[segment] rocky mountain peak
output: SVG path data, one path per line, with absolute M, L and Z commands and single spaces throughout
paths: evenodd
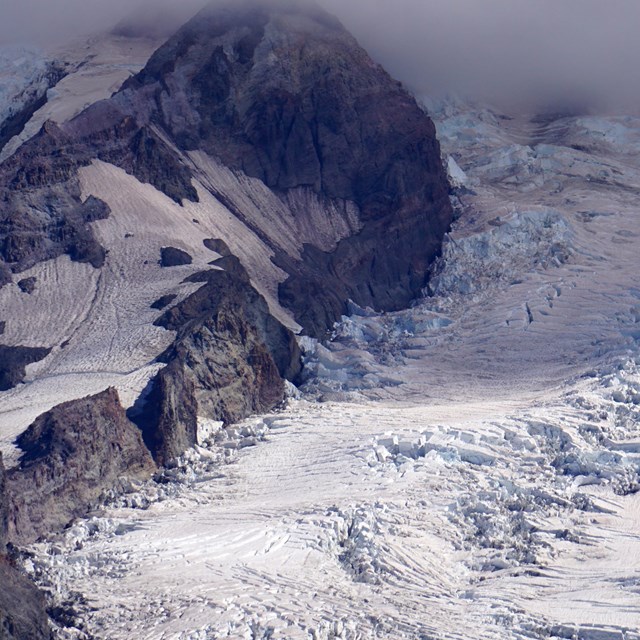
M 309 333 L 320 335 L 345 311 L 347 299 L 385 311 L 405 306 L 426 284 L 428 270 L 452 217 L 447 184 L 433 123 L 402 86 L 375 63 L 336 19 L 314 5 L 277 0 L 267 3 L 247 2 L 210 5 L 190 21 L 153 55 L 145 69 L 126 83 L 114 100 L 125 109 L 135 109 L 138 118 L 161 128 L 183 152 L 203 151 L 234 171 L 260 180 L 282 198 L 303 189 L 338 207 L 355 205 L 359 213 L 359 232 L 341 240 L 331 254 L 312 240 L 300 258 L 280 252 L 277 239 L 270 240 L 278 263 L 291 277 L 280 289 L 280 298 Z M 294 209 L 296 218 L 309 217 L 308 210 Z M 306 292 L 315 293 L 311 305 Z

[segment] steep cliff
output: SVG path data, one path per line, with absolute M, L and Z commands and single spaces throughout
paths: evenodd
M 280 287 L 280 298 L 309 333 L 320 335 L 345 311 L 348 299 L 383 310 L 404 307 L 426 284 L 427 274 L 451 219 L 447 182 L 432 122 L 400 84 L 374 63 L 336 19 L 319 9 L 282 0 L 265 3 L 250 1 L 216 4 L 203 10 L 154 54 L 143 71 L 125 83 L 123 89 L 110 99 L 93 105 L 61 128 L 50 123 L 0 169 L 0 255 L 16 272 L 62 252 L 100 267 L 105 250 L 95 244 L 88 223 L 93 218 L 82 209 L 77 179 L 78 169 L 96 158 L 117 165 L 144 182 L 149 182 L 176 201 L 199 199 L 191 180 L 204 172 L 194 153 L 206 154 L 237 174 L 258 179 L 282 201 L 300 228 L 310 229 L 296 249 L 284 246 L 273 228 L 251 215 L 241 198 L 229 197 L 209 182 L 208 189 L 271 248 L 277 263 L 290 277 Z M 313 214 L 300 192 L 314 194 L 314 208 L 345 211 L 326 241 Z
M 1 453 L 0 454 L 0 610 L 0 639 L 5 640 L 45 640 L 50 638 L 50 634 L 44 596 L 14 565 L 5 553 L 9 535 L 8 522 L 10 508 L 6 482 L 6 476 Z
M 196 442 L 198 416 L 231 423 L 249 415 L 266 411 L 284 400 L 284 379 L 294 380 L 301 370 L 301 355 L 294 335 L 270 314 L 266 301 L 251 285 L 247 273 L 235 257 L 229 256 L 215 262 L 225 270 L 211 270 L 195 278 L 207 283 L 182 302 L 163 314 L 156 324 L 177 332 L 176 342 L 158 359 L 168 364 L 150 384 L 149 393 L 130 414 L 141 427 L 147 444 L 158 462 L 163 463 L 181 453 Z
M 67 264 L 47 280 L 36 266 L 65 254 L 100 270 L 94 291 L 85 290 L 71 320 L 60 321 L 54 341 L 33 335 L 33 344 L 45 345 L 47 358 L 34 367 L 34 378 L 61 375 L 141 371 L 156 359 L 165 364 L 131 411 L 157 461 L 164 462 L 195 442 L 198 417 L 233 421 L 277 405 L 284 396 L 284 380 L 296 378 L 301 356 L 289 329 L 297 321 L 308 334 L 322 337 L 348 308 L 348 300 L 383 311 L 404 307 L 422 290 L 452 216 L 447 183 L 433 124 L 408 93 L 368 56 L 336 19 L 311 4 L 280 0 L 215 2 L 186 24 L 152 56 L 145 68 L 108 99 L 96 102 L 68 122 L 48 123 L 0 166 L 0 280 L 7 300 L 38 315 L 55 305 L 55 296 L 46 297 L 47 287 L 76 286 L 87 281 L 86 268 Z M 99 425 L 89 439 L 89 424 L 65 403 L 38 421 L 21 441 L 31 451 L 38 440 L 34 428 L 59 433 L 63 415 L 71 411 L 70 430 L 78 429 L 78 448 L 63 454 L 82 460 L 102 460 L 109 443 L 101 395 L 87 402 L 87 416 Z M 63 467 L 57 447 L 35 462 L 23 455 L 22 478 L 31 472 L 47 495 L 62 495 L 61 518 L 72 517 L 68 487 L 58 488 L 53 477 Z M 14 515 L 14 526 L 27 531 L 30 518 L 39 531 L 56 509 L 45 511 L 46 500 L 21 506 Z M 204 268 L 202 239 L 208 248 L 223 256 L 194 293 L 189 277 Z M 150 261 L 138 238 L 157 238 L 178 217 L 180 237 L 165 236 Z M 115 354 L 114 341 L 128 341 L 127 328 L 135 333 L 136 365 L 123 366 L 126 348 Z M 7 348 L 19 349 L 18 313 L 6 308 Z M 94 486 L 78 473 L 78 501 L 85 503 Z M 159 317 L 141 314 L 178 298 L 179 304 Z M 21 362 L 5 375 L 7 388 L 24 377 Z M 140 273 L 153 280 L 153 297 L 139 305 L 145 292 Z M 83 332 L 86 317 L 106 338 L 93 341 L 97 331 Z M 158 337 L 157 325 L 177 333 L 171 347 L 166 335 Z M 138 220 L 130 202 L 146 208 L 144 221 Z M 22 291 L 34 276 L 38 280 L 29 297 Z M 32 324 L 47 332 L 46 322 Z
M 59 530 L 75 516 L 83 515 L 104 489 L 113 487 L 122 477 L 148 477 L 154 466 L 137 427 L 128 420 L 115 390 L 111 388 L 97 395 L 59 405 L 41 416 L 18 438 L 18 444 L 23 453 L 18 466 L 7 473 L 7 489 L 9 497 L 9 539 L 16 544 L 32 541 L 41 535 Z
M 310 241 L 300 257 L 278 251 L 278 264 L 291 275 L 280 291 L 281 299 L 309 333 L 320 334 L 345 310 L 348 299 L 386 311 L 405 306 L 425 286 L 428 268 L 451 221 L 448 188 L 433 124 L 412 97 L 363 51 L 338 21 L 318 8 L 300 8 L 300 4 L 281 0 L 264 3 L 245 1 L 210 6 L 193 19 L 154 54 L 144 70 L 126 83 L 116 102 L 135 106 L 140 116 L 162 128 L 184 152 L 201 150 L 221 160 L 226 166 L 254 177 L 282 196 L 291 191 L 308 188 L 323 200 L 354 203 L 359 213 L 359 231 L 341 239 L 331 252 Z M 294 211 L 297 216 L 309 215 L 301 206 Z

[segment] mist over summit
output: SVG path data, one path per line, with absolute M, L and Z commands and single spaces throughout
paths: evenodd
M 375 58 L 418 94 L 458 93 L 505 103 L 589 102 L 601 108 L 627 109 L 640 99 L 640 73 L 635 62 L 640 56 L 640 44 L 634 33 L 640 19 L 640 7 L 632 0 L 616 0 L 607 3 L 596 0 L 567 0 L 563 2 L 518 0 L 458 0 L 454 3 L 443 0 L 352 0 L 347 2 L 320 0 L 319 4 L 337 16 Z M 148 27 L 167 32 L 170 24 L 177 26 L 207 3 L 202 0 L 189 0 L 177 3 L 170 0 L 139 0 L 135 2 L 92 0 L 63 0 L 53 3 L 42 0 L 8 0 L 3 6 L 0 27 L 0 42 L 28 41 L 44 44 L 59 43 L 76 34 L 109 29 L 128 16 L 143 16 Z

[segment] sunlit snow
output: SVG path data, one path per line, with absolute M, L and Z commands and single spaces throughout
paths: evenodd
M 155 479 L 104 496 L 104 504 L 59 536 L 33 546 L 24 566 L 64 609 L 73 626 L 57 628 L 57 638 L 200 640 L 218 638 L 330 639 L 401 638 L 473 639 L 540 638 L 631 640 L 640 638 L 640 300 L 638 195 L 640 191 L 640 119 L 575 117 L 538 123 L 521 116 L 509 120 L 480 107 L 453 103 L 432 106 L 449 171 L 461 187 L 455 197 L 459 218 L 448 236 L 425 298 L 410 309 L 389 315 L 358 308 L 335 329 L 332 341 L 324 345 L 304 339 L 307 380 L 282 411 L 227 428 L 202 421 L 200 444 Z M 174 205 L 109 165 L 97 163 L 83 173 L 85 190 L 109 199 L 114 217 L 97 224 L 99 238 L 114 249 L 112 264 L 126 281 L 129 256 L 154 255 L 162 240 L 145 220 L 156 207 L 178 240 L 200 246 L 214 219 L 194 224 L 195 207 L 172 219 Z M 149 282 L 160 291 L 164 275 L 148 266 Z M 40 269 L 67 276 L 64 260 Z M 131 229 L 131 254 L 117 240 Z M 127 183 L 138 199 L 127 214 Z

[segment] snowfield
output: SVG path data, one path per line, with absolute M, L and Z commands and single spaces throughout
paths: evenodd
M 162 41 L 151 38 L 128 38 L 108 34 L 94 36 L 45 53 L 34 49 L 10 47 L 0 48 L 0 122 L 22 108 L 26 100 L 36 95 L 46 95 L 46 102 L 27 123 L 23 131 L 12 138 L 0 152 L 0 162 L 12 155 L 21 144 L 36 134 L 48 119 L 60 124 L 71 119 L 91 104 L 109 97 L 120 88 L 124 80 L 139 71 Z M 65 67 L 66 76 L 52 88 L 48 89 L 47 76 L 52 62 Z
M 461 214 L 448 237 L 425 298 L 408 310 L 386 315 L 355 307 L 324 346 L 304 338 L 307 380 L 281 411 L 230 427 L 202 423 L 210 436 L 153 480 L 104 497 L 93 513 L 54 538 L 33 545 L 24 556 L 25 567 L 59 604 L 56 636 L 67 639 L 207 640 L 212 639 L 524 639 L 639 640 L 640 636 L 640 277 L 639 266 L 640 120 L 631 118 L 507 118 L 483 108 L 453 102 L 431 106 Z M 182 279 L 214 257 L 202 247 L 202 238 L 227 233 L 246 259 L 251 276 L 280 314 L 273 296 L 279 273 L 262 274 L 250 261 L 258 241 L 239 233 L 221 204 L 213 202 L 180 208 L 152 188 L 101 162 L 83 170 L 83 190 L 107 200 L 114 213 L 96 224 L 98 238 L 111 250 L 105 276 L 93 275 L 64 258 L 36 268 L 38 277 L 83 284 L 69 303 L 69 317 L 52 318 L 46 335 L 58 340 L 78 330 L 104 341 L 103 323 L 128 336 L 128 342 L 114 337 L 109 346 L 78 340 L 29 369 L 29 384 L 1 396 L 3 446 L 58 394 L 58 385 L 82 371 L 92 389 L 125 375 L 145 380 L 151 351 L 161 350 L 162 334 L 153 335 L 151 302 L 160 291 L 189 292 Z M 159 215 L 177 244 L 194 255 L 193 266 L 162 270 L 154 262 L 166 236 L 152 218 Z M 206 158 L 191 158 L 201 170 L 199 180 L 242 197 L 235 180 Z M 44 288 L 22 298 L 10 284 L 0 304 L 52 307 Z M 350 211 L 334 211 L 322 234 L 327 245 L 340 239 L 350 221 Z M 128 291 L 145 259 L 145 291 Z M 304 206 L 306 194 L 300 192 L 286 207 Z M 22 336 L 8 322 L 6 337 L 18 341 Z M 94 290 L 105 297 L 99 304 L 85 302 Z M 90 278 L 110 278 L 105 292 Z M 272 209 L 256 222 L 267 225 Z

